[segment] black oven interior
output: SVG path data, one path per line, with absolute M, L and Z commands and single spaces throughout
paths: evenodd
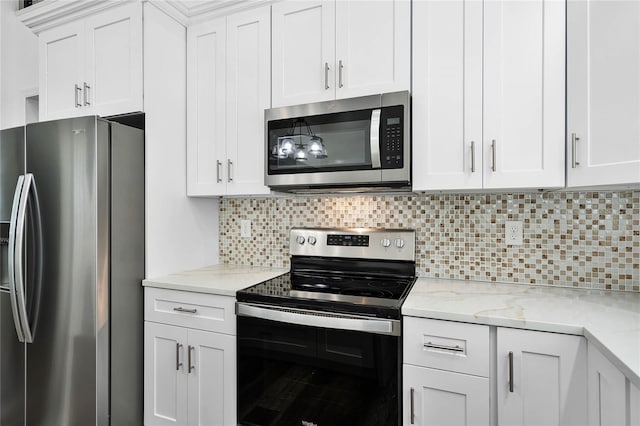
M 400 365 L 401 338 L 397 336 L 298 325 L 248 317 L 238 317 L 238 423 L 247 426 L 327 425 L 375 426 L 400 425 Z

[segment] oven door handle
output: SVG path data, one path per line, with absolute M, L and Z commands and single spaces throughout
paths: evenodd
M 236 315 L 293 324 L 335 329 L 356 331 L 387 335 L 400 336 L 400 320 L 388 319 L 339 314 L 327 312 L 290 308 L 282 308 L 271 306 L 242 303 L 238 302 L 236 305 Z

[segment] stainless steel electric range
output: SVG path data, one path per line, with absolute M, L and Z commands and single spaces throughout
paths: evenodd
M 289 273 L 237 292 L 238 386 L 238 424 L 250 426 L 272 426 L 401 425 L 401 306 L 415 280 L 415 232 L 410 230 L 347 229 L 298 229 L 290 231 L 291 268 Z

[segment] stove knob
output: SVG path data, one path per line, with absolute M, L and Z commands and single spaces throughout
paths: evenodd
M 311 245 L 315 245 L 317 240 L 316 241 L 316 237 L 312 236 L 310 236 L 307 238 L 307 242 Z
M 300 245 L 303 245 L 305 242 L 305 238 L 301 235 L 296 238 L 296 242 Z
M 389 239 L 385 238 L 381 240 L 381 245 L 384 247 L 389 247 L 391 243 L 391 241 Z
M 396 247 L 399 248 L 403 248 L 405 244 L 404 240 L 400 239 L 396 239 L 395 242 Z

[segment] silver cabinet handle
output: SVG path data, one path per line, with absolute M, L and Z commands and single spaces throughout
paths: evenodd
M 475 142 L 473 141 L 471 141 L 471 172 L 474 173 L 475 173 Z
M 571 135 L 572 141 L 572 168 L 576 168 L 576 167 L 581 164 L 577 161 L 577 143 L 580 139 L 577 135 L 576 133 L 572 133 L 572 137 Z
M 414 400 L 414 396 L 415 392 L 414 388 L 410 388 L 410 424 L 414 425 L 415 421 Z
M 216 161 L 216 179 L 217 183 L 221 183 L 222 182 L 221 173 L 221 168 L 222 164 L 220 161 Z
M 325 67 L 324 71 L 325 77 L 325 90 L 327 90 L 330 88 L 328 80 L 329 76 L 329 66 L 328 62 L 325 62 Z
M 82 105 L 79 100 L 79 93 L 82 89 L 76 83 L 75 86 L 75 108 L 82 107 Z
M 492 164 L 491 169 L 494 173 L 495 172 L 497 168 L 496 165 L 496 140 L 492 140 L 491 148 L 492 152 Z
M 227 163 L 228 169 L 228 182 L 232 182 L 233 180 L 232 171 L 233 163 L 229 158 Z
M 424 348 L 430 348 L 444 350 L 456 352 L 464 352 L 464 349 L 457 345 L 455 346 L 450 346 L 434 344 L 432 342 L 428 342 L 424 344 Z
M 188 372 L 191 373 L 195 368 L 194 364 L 193 366 L 192 363 L 192 350 L 196 349 L 195 348 L 194 346 L 190 345 L 188 347 Z
M 381 169 L 380 148 L 380 140 L 379 142 L 380 135 L 381 109 L 374 109 L 371 116 L 370 135 L 370 149 L 372 168 L 375 169 Z
M 23 255 L 24 247 L 24 237 L 27 206 L 27 201 L 31 198 L 32 210 L 35 214 L 34 221 L 34 231 L 37 238 L 36 246 L 38 262 L 42 262 L 42 242 L 41 217 L 37 191 L 33 174 L 27 174 L 19 176 L 13 201 L 9 237 L 9 248 L 8 252 L 9 264 L 9 284 L 14 322 L 18 336 L 20 342 L 32 343 L 35 329 L 31 329 L 26 308 L 26 301 L 24 285 Z M 33 298 L 36 308 L 33 314 L 37 320 L 42 268 L 39 264 L 35 278 L 34 294 Z M 34 328 L 37 321 L 34 319 Z
M 509 365 L 509 392 L 513 392 L 514 391 L 513 372 L 513 352 L 510 351 L 508 355 Z
M 91 105 L 88 99 L 89 97 L 89 91 L 91 88 L 85 81 L 84 83 L 84 91 L 83 95 L 84 103 L 85 106 L 89 106 Z
M 176 371 L 179 371 L 183 364 L 180 361 L 180 349 L 181 349 L 183 345 L 177 342 L 176 343 Z
M 342 60 L 339 60 L 339 88 L 342 88 L 343 86 L 343 65 Z
M 195 314 L 197 311 L 197 309 L 188 309 L 181 307 L 177 307 L 172 309 L 175 311 L 185 313 L 190 313 Z

